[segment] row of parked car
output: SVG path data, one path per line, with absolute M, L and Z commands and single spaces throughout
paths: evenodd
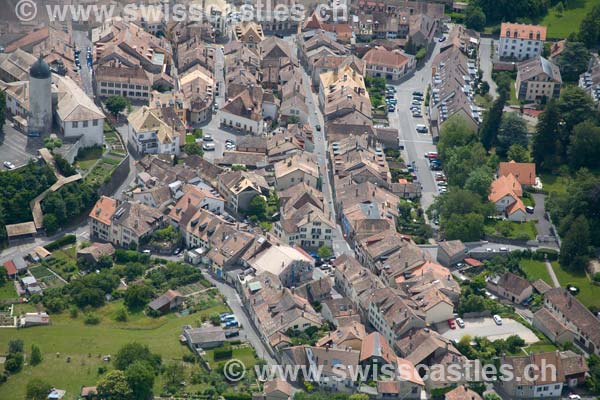
M 395 97 L 396 93 L 396 89 L 392 86 L 387 86 L 386 89 L 386 98 L 385 102 L 387 106 L 388 112 L 395 112 L 397 103 L 397 101 Z
M 412 94 L 412 99 L 410 109 L 412 113 L 412 116 L 416 118 L 421 118 L 422 116 L 422 111 L 423 93 L 420 91 L 414 91 Z

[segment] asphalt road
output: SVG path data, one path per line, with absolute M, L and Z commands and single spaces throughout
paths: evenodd
M 219 87 L 218 93 L 215 97 L 215 103 L 219 106 L 219 111 L 213 115 L 209 123 L 198 126 L 203 129 L 203 134 L 210 134 L 214 139 L 215 151 L 205 151 L 204 158 L 211 162 L 222 157 L 225 150 L 225 144 L 226 140 L 232 140 L 237 143 L 237 135 L 231 131 L 220 128 L 220 109 L 226 102 L 226 89 L 224 75 L 224 60 L 223 47 L 219 45 L 215 45 L 215 86 Z
M 277 365 L 277 363 L 267 350 L 258 333 L 254 326 L 249 319 L 245 309 L 238 294 L 234 288 L 219 280 L 215 280 L 209 273 L 204 273 L 205 277 L 225 296 L 227 303 L 239 321 L 243 328 L 243 339 L 247 340 L 255 349 L 259 357 L 265 360 L 270 365 Z
M 495 44 L 492 38 L 481 38 L 480 41 L 479 52 L 479 56 L 480 68 L 483 72 L 483 80 L 488 82 L 490 88 L 489 93 L 493 98 L 497 98 L 497 85 L 492 79 L 491 73 L 493 68 L 492 63 L 492 49 Z
M 3 132 L 0 136 L 0 164 L 6 161 L 12 162 L 17 167 L 24 165 L 32 158 L 37 157 L 37 149 L 43 146 L 43 140 L 40 138 L 31 138 L 11 127 L 8 120 L 3 129 Z M 6 170 L 6 168 L 0 165 L 1 170 Z
M 425 65 L 420 69 L 409 79 L 399 85 L 395 85 L 397 102 L 396 112 L 389 116 L 390 127 L 398 129 L 400 142 L 405 148 L 403 156 L 406 163 L 415 162 L 417 177 L 422 186 L 422 192 L 421 205 L 425 211 L 430 206 L 438 192 L 434 177 L 427 160 L 424 156 L 426 152 L 436 151 L 436 146 L 432 143 L 431 133 L 421 134 L 416 131 L 416 124 L 427 124 L 424 118 L 414 118 L 410 109 L 413 91 L 420 91 L 425 94 L 428 86 L 431 82 L 431 68 L 435 55 L 439 53 L 440 43 L 436 41 L 435 48 Z M 426 117 L 425 110 L 421 113 Z
M 80 58 L 81 64 L 80 77 L 81 75 L 81 84 L 85 92 L 89 97 L 94 98 L 92 79 L 92 68 L 87 62 L 87 49 L 88 47 L 92 48 L 93 45 L 88 37 L 87 32 L 74 30 L 73 33 L 73 40 L 77 48 L 81 50 Z

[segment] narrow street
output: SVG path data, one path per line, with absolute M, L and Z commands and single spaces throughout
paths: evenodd
M 205 272 L 204 275 L 219 291 L 227 299 L 227 303 L 242 326 L 242 338 L 248 341 L 255 349 L 259 358 L 263 359 L 270 365 L 277 365 L 277 361 L 273 358 L 267 350 L 258 333 L 254 326 L 249 319 L 245 309 L 238 294 L 235 289 L 222 281 L 214 279 L 209 273 Z
M 333 233 L 333 251 L 334 255 L 338 256 L 342 254 L 346 254 L 350 256 L 354 256 L 354 252 L 345 240 L 340 226 L 337 222 L 336 210 L 333 204 L 333 185 L 330 181 L 328 155 L 328 147 L 324 132 L 325 125 L 323 116 L 318 106 L 318 98 L 316 94 L 312 92 L 310 84 L 311 80 L 305 69 L 302 66 L 303 81 L 307 97 L 306 101 L 309 112 L 309 124 L 313 129 L 315 141 L 315 152 L 322 179 L 322 189 L 327 208 L 332 220 L 336 221 L 336 229 Z M 318 125 L 322 126 L 320 131 L 315 128 Z

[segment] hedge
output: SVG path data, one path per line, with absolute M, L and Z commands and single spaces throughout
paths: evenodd
M 67 245 L 74 244 L 75 244 L 77 240 L 75 235 L 71 234 L 62 237 L 44 246 L 45 249 L 51 252 L 61 248 Z
M 223 394 L 223 398 L 227 400 L 251 400 L 252 398 L 253 397 L 249 394 L 245 393 L 239 393 L 229 392 Z
M 534 259 L 542 261 L 546 259 L 549 261 L 554 261 L 558 260 L 559 256 L 559 252 L 557 250 L 549 249 L 545 249 L 541 248 L 543 249 L 538 249 L 533 253 L 533 257 Z
M 231 347 L 222 347 L 224 348 L 219 348 L 214 351 L 214 360 L 217 361 L 231 358 L 233 354 L 233 351 Z

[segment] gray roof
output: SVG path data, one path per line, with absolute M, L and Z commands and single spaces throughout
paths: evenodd
M 225 335 L 224 331 L 221 327 L 215 326 L 203 326 L 205 327 L 186 329 L 184 332 L 190 344 L 200 344 L 204 343 L 224 341 L 225 339 Z

